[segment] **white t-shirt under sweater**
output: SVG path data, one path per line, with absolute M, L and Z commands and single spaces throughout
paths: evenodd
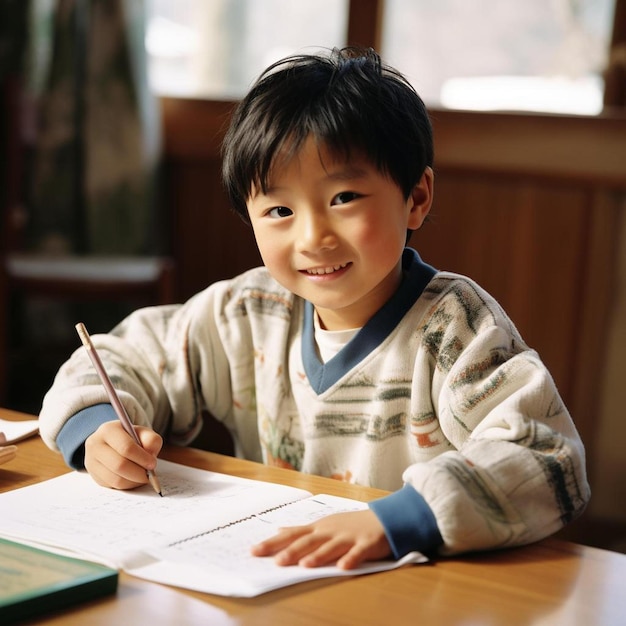
M 408 483 L 422 496 L 432 511 L 443 540 L 442 554 L 531 543 L 552 533 L 581 513 L 589 497 L 582 443 L 550 375 L 536 353 L 525 345 L 511 321 L 493 298 L 467 277 L 431 269 L 409 248 L 403 258 L 405 279 L 390 301 L 331 358 L 321 360 L 315 343 L 313 306 L 285 290 L 261 267 L 230 280 L 216 283 L 183 304 L 137 310 L 109 334 L 92 337 L 134 423 L 149 425 L 182 444 L 190 442 L 199 430 L 202 410 L 207 409 L 233 432 L 241 457 L 395 492 Z M 44 401 L 39 428 L 46 444 L 56 449 L 58 433 L 76 412 L 108 400 L 84 350 L 78 350 L 60 371 Z
M 321 328 L 319 316 L 314 312 L 314 331 L 315 341 L 321 361 L 325 363 L 337 354 L 356 334 L 361 329 L 333 330 L 328 330 Z

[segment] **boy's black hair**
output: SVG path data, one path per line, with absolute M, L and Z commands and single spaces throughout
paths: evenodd
M 249 221 L 246 204 L 253 187 L 266 192 L 276 156 L 294 155 L 310 135 L 320 144 L 347 159 L 353 151 L 360 153 L 397 184 L 407 199 L 425 170 L 433 161 L 432 129 L 425 105 L 414 89 L 400 73 L 384 64 L 373 49 L 350 48 L 334 49 L 328 54 L 302 55 L 291 56 L 272 65 L 262 74 L 236 108 L 223 143 L 223 181 L 233 207 L 245 221 Z

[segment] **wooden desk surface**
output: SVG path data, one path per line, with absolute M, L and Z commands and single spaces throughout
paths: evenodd
M 433 624 L 444 626 L 448 624 L 475 626 L 518 625 L 617 626 L 626 624 L 626 555 L 550 539 L 526 547 L 498 552 L 469 555 L 383 573 L 340 580 L 314 581 L 282 589 L 251 599 L 228 598 L 178 589 L 141 580 L 121 573 L 118 594 L 38 620 L 37 624 L 90 625 L 132 624 L 167 625 L 208 624 L 328 625 Z M 301 487 L 315 493 L 323 492 L 366 500 L 379 496 L 384 492 L 253 463 L 198 450 L 167 447 L 162 454 L 162 458 L 204 469 Z M 0 492 L 36 483 L 68 471 L 59 455 L 50 451 L 37 436 L 18 444 L 18 457 L 0 467 Z M 21 419 L 32 417 L 0 409 L 0 418 Z

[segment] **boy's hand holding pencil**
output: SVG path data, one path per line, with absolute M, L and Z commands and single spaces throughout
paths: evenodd
M 162 440 L 160 436 L 151 429 L 139 426 L 134 426 L 142 445 L 136 443 L 123 428 L 119 420 L 112 420 L 101 425 L 85 442 L 85 468 L 91 476 L 99 485 L 110 488 L 125 490 L 132 489 L 145 485 L 148 480 L 148 471 L 153 471 L 156 464 L 156 458 L 161 446 Z
M 156 457 L 161 448 L 162 438 L 149 428 L 133 426 L 127 412 L 116 392 L 84 325 L 80 323 L 75 327 L 100 378 L 119 421 L 112 421 L 101 425 L 95 433 L 85 440 L 85 467 L 94 480 L 104 486 L 120 489 L 129 489 L 145 484 L 147 478 L 157 493 L 162 496 L 162 490 L 155 472 Z

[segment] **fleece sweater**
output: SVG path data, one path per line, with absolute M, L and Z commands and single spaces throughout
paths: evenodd
M 202 412 L 206 409 L 231 430 L 239 457 L 392 491 L 390 495 L 369 504 L 382 522 L 396 558 L 410 551 L 449 554 L 526 544 L 550 535 L 581 514 L 589 498 L 583 445 L 552 378 L 536 352 L 528 347 L 496 300 L 466 276 L 436 270 L 421 261 L 415 250 L 406 249 L 403 258 L 404 278 L 396 293 L 336 355 L 324 364 L 315 345 L 313 305 L 283 289 L 264 268 L 256 268 L 232 279 L 215 283 L 183 304 L 136 310 L 110 333 L 92 338 L 134 424 L 148 425 L 179 445 L 191 444 L 202 426 Z M 39 430 L 48 447 L 61 451 L 71 467 L 82 467 L 84 441 L 102 422 L 116 418 L 85 351 L 78 349 L 60 370 L 42 405 Z

